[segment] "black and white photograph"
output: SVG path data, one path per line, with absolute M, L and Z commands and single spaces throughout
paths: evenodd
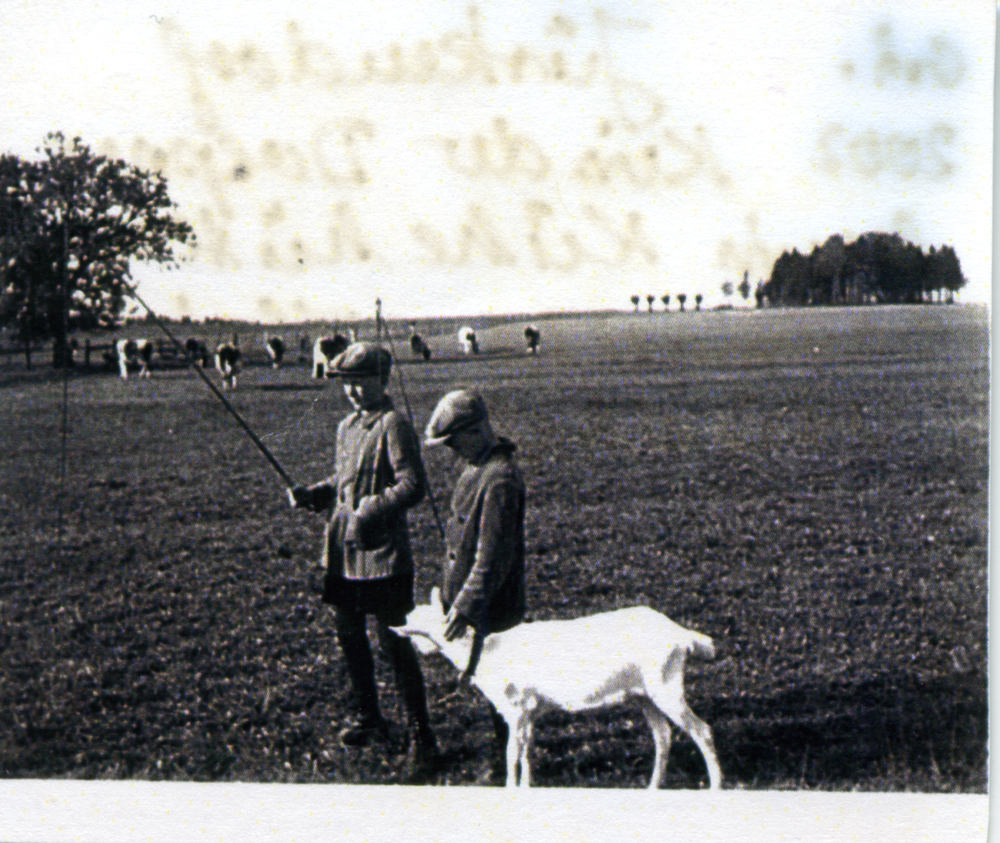
M 627 1 L 143 2 L 0 4 L 0 840 L 478 840 L 631 838 L 986 841 L 989 774 L 988 624 L 995 3 L 905 0 L 736 3 Z

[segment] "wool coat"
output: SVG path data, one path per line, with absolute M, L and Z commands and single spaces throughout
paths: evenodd
M 525 610 L 525 555 L 524 522 L 526 494 L 524 481 L 513 456 L 516 448 L 513 442 L 501 437 L 497 446 L 477 463 L 467 465 L 456 483 L 446 534 L 447 555 L 442 586 L 442 602 L 446 612 L 453 606 L 479 631 L 486 633 L 505 630 L 522 622 Z
M 329 577 L 363 581 L 403 575 L 412 578 L 414 563 L 408 533 L 407 510 L 419 503 L 426 493 L 427 483 L 417 435 L 407 418 L 394 409 L 391 398 L 387 396 L 373 409 L 350 413 L 337 427 L 335 475 L 311 487 L 313 508 L 317 510 L 332 509 L 331 515 L 326 527 L 322 558 Z

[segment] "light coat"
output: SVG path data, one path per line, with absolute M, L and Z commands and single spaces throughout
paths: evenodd
M 407 525 L 407 510 L 420 502 L 426 493 L 427 481 L 416 434 L 406 417 L 394 409 L 391 399 L 386 395 L 383 402 L 372 411 L 355 411 L 342 420 L 337 431 L 335 475 L 311 488 L 315 510 L 332 509 L 325 536 L 323 562 L 331 576 L 357 580 L 365 580 L 412 573 L 414 565 Z

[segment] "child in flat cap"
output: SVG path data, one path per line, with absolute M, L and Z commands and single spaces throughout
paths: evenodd
M 474 637 L 469 662 L 461 677 L 466 681 L 474 674 L 486 635 L 508 629 L 523 621 L 525 609 L 525 550 L 524 527 L 526 496 L 525 484 L 514 457 L 516 445 L 493 431 L 483 397 L 471 390 L 461 389 L 447 393 L 436 406 L 425 432 L 425 446 L 447 445 L 465 464 L 453 492 L 450 517 L 446 529 L 446 552 L 441 593 L 445 612 L 445 636 L 449 641 L 462 637 L 471 626 Z M 493 716 L 501 767 L 507 742 L 507 725 L 494 709 Z
M 397 411 L 386 393 L 392 362 L 389 352 L 373 343 L 355 342 L 331 362 L 327 375 L 341 380 L 346 396 L 355 410 L 338 425 L 335 474 L 319 484 L 289 490 L 292 506 L 330 513 L 323 548 L 323 561 L 326 567 L 323 600 L 334 607 L 337 636 L 345 659 L 357 707 L 357 721 L 340 732 L 344 745 L 363 745 L 388 735 L 388 726 L 379 708 L 372 653 L 366 630 L 366 615 L 375 615 L 380 649 L 391 663 L 407 715 L 410 746 L 406 774 L 407 782 L 418 783 L 432 774 L 438 758 L 437 744 L 429 720 L 424 682 L 414 648 L 407 638 L 397 635 L 390 627 L 405 624 L 406 615 L 416 606 L 413 599 L 414 564 L 407 524 L 407 510 L 418 504 L 425 495 L 427 483 L 417 436 L 406 416 Z

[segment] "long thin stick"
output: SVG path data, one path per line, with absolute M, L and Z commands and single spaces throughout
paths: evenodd
M 244 430 L 285 483 L 287 488 L 292 489 L 296 484 L 265 445 L 249 426 L 239 413 L 205 373 L 202 368 L 195 362 L 193 368 Z M 186 349 L 139 295 L 133 286 L 127 285 L 131 293 L 147 312 L 151 318 L 181 352 L 186 354 Z
M 63 497 L 66 481 L 68 458 L 68 392 L 69 366 L 72 359 L 72 352 L 69 345 L 68 320 L 68 284 L 67 273 L 68 234 L 66 213 L 63 209 L 63 257 L 61 294 L 62 298 L 62 332 L 65 345 L 62 350 L 60 362 L 63 368 L 61 423 L 61 444 L 60 481 L 57 502 L 58 524 L 57 529 L 60 540 L 63 535 Z
M 389 328 L 386 323 L 386 334 L 392 356 L 397 362 L 396 369 L 397 379 L 411 426 L 414 424 L 414 419 L 402 377 L 401 370 Z M 446 535 L 438 510 L 432 488 L 428 479 L 427 484 L 428 498 L 436 524 L 439 530 L 442 540 L 444 540 Z M 381 327 L 384 321 L 381 312 L 381 299 L 376 299 L 376 308 L 377 334 L 381 339 Z

